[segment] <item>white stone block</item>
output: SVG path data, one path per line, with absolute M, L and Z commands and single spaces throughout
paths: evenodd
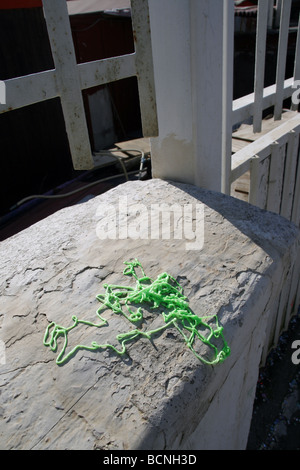
M 190 186 L 155 180 L 129 182 L 85 203 L 64 209 L 0 244 L 1 300 L 0 323 L 0 340 L 5 346 L 5 361 L 0 361 L 1 409 L 0 440 L 2 449 L 168 449 L 242 449 L 246 446 L 259 367 L 264 346 L 271 344 L 278 312 L 278 293 L 288 291 L 286 271 L 293 268 L 299 250 L 300 230 L 283 218 L 227 196 Z M 224 362 L 213 366 L 201 363 L 187 346 L 176 328 L 170 327 L 151 339 L 140 337 L 128 344 L 128 355 L 119 356 L 108 350 L 91 351 L 80 350 L 67 362 L 59 366 L 55 361 L 64 342 L 60 342 L 56 353 L 43 345 L 44 332 L 51 321 L 66 327 L 72 325 L 72 316 L 97 322 L 96 311 L 100 307 L 95 295 L 105 292 L 104 283 L 134 286 L 133 279 L 122 274 L 124 260 L 140 259 L 147 275 L 153 278 L 163 272 L 168 272 L 182 285 L 192 311 L 199 316 L 217 315 L 232 353 Z M 109 323 L 101 328 L 79 326 L 69 333 L 69 345 L 114 342 L 117 334 L 135 328 L 128 320 L 107 310 L 103 314 Z M 151 206 L 164 203 L 165 211 L 172 206 L 194 208 L 189 217 L 176 218 L 176 238 L 170 215 L 170 239 L 162 236 L 151 239 Z M 109 227 L 115 221 L 117 235 L 121 224 L 123 236 L 126 227 L 144 236 L 98 239 L 97 226 L 105 217 Z M 194 226 L 202 233 L 198 249 L 187 249 L 191 240 L 179 235 L 180 220 L 188 224 L 194 218 Z M 145 329 L 155 328 L 162 323 L 161 311 L 145 310 Z M 202 207 L 202 219 L 197 220 L 196 206 Z M 113 210 L 106 214 L 98 210 L 109 205 Z M 145 238 L 147 213 L 149 238 Z M 294 299 L 297 292 L 284 295 Z M 203 354 L 205 347 L 201 345 L 198 350 Z

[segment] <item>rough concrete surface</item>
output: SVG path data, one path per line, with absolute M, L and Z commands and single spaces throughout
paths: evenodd
M 280 271 L 282 263 L 294 260 L 300 234 L 294 226 L 278 216 L 266 213 L 235 199 L 212 192 L 200 190 L 188 185 L 173 184 L 159 180 L 129 182 L 83 204 L 62 210 L 0 244 L 1 299 L 0 322 L 0 340 L 5 349 L 0 366 L 0 449 L 170 449 L 212 447 L 245 447 L 250 423 L 260 356 L 263 346 L 263 337 L 251 335 L 255 325 L 265 326 L 272 309 L 272 293 L 281 286 Z M 124 262 L 135 258 L 140 260 L 147 274 L 153 278 L 166 271 L 176 278 L 183 287 L 192 310 L 199 315 L 217 314 L 232 352 L 224 363 L 213 366 L 203 364 L 191 353 L 175 328 L 167 329 L 152 339 L 140 338 L 128 346 L 128 354 L 121 357 L 108 350 L 93 352 L 82 350 L 61 367 L 55 361 L 60 349 L 55 353 L 43 345 L 44 330 L 53 321 L 65 326 L 72 325 L 72 315 L 91 321 L 97 321 L 96 311 L 99 306 L 96 295 L 104 292 L 103 283 L 132 285 L 133 279 L 123 277 Z M 176 203 L 204 205 L 204 246 L 198 250 L 186 250 L 186 239 L 133 239 L 99 240 L 96 230 L 103 217 L 103 210 L 109 204 L 117 205 L 126 195 L 130 204 Z M 109 325 L 97 329 L 80 326 L 69 334 L 69 348 L 79 343 L 116 342 L 116 334 L 130 330 L 132 326 L 126 319 L 107 310 L 103 313 Z M 161 321 L 161 315 L 146 309 L 144 328 L 157 328 Z M 121 216 L 133 227 L 138 217 L 147 217 L 130 209 Z M 199 424 L 202 420 L 211 429 L 201 444 Z M 223 432 L 213 443 L 208 436 L 217 434 L 212 418 Z M 218 415 L 209 414 L 210 404 Z M 230 440 L 231 431 L 236 437 L 237 441 Z M 201 344 L 200 351 L 204 353 L 205 347 Z

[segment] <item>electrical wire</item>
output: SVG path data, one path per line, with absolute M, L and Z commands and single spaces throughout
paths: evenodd
M 114 175 L 109 177 L 103 178 L 72 191 L 66 193 L 54 195 L 31 195 L 22 199 L 10 208 L 10 211 L 14 210 L 23 204 L 33 199 L 57 199 L 67 197 L 89 188 L 99 183 L 111 180 L 120 176 L 118 175 Z M 94 156 L 101 155 L 108 155 L 118 160 L 122 168 L 125 177 L 127 182 L 129 179 L 129 175 L 136 174 L 137 171 L 128 172 L 122 158 L 112 153 L 117 152 L 136 152 L 141 154 L 141 162 L 139 172 L 139 179 L 141 178 L 141 174 L 143 169 L 143 165 L 145 160 L 145 155 L 143 151 L 138 149 L 110 149 L 108 150 L 103 150 L 94 152 Z M 100 168 L 100 165 L 94 167 L 92 171 L 94 171 Z
M 113 152 L 120 152 L 120 150 L 118 149 L 111 149 L 108 151 L 100 151 L 94 152 L 94 155 L 107 155 L 112 156 L 112 157 L 117 159 L 121 165 L 122 168 L 126 179 L 128 182 L 128 174 L 124 163 L 121 157 L 117 156 L 118 155 L 113 155 Z
M 10 210 L 11 211 L 17 208 L 21 205 L 30 200 L 35 199 L 57 199 L 67 197 L 89 188 L 99 183 L 111 180 L 121 176 L 119 175 L 116 175 L 104 178 L 103 178 L 96 181 L 88 184 L 82 187 L 67 193 L 60 194 L 54 195 L 32 195 L 24 198 L 11 207 Z M 132 172 L 127 172 L 127 175 L 132 175 L 138 173 L 135 171 L 130 171 Z
M 139 149 L 110 149 L 107 151 L 103 151 L 103 150 L 96 152 L 93 153 L 96 155 L 107 155 L 107 154 L 113 157 L 116 157 L 120 163 L 123 169 L 125 175 L 126 177 L 126 168 L 122 159 L 123 158 L 113 155 L 113 152 L 136 152 L 140 154 L 141 154 L 140 168 L 139 171 L 139 179 L 141 179 L 144 164 L 146 160 L 144 151 L 143 151 Z

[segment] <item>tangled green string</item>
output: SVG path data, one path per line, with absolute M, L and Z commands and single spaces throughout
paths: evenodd
M 200 317 L 192 312 L 184 295 L 182 287 L 171 275 L 165 272 L 161 274 L 154 280 L 145 275 L 144 269 L 139 261 L 137 259 L 124 263 L 126 267 L 122 274 L 134 277 L 136 281 L 135 287 L 104 284 L 105 293 L 95 296 L 102 304 L 96 313 L 101 323 L 96 323 L 79 319 L 72 315 L 73 324 L 66 328 L 53 322 L 47 326 L 43 340 L 43 344 L 55 352 L 58 346 L 58 339 L 63 336 L 64 340 L 63 347 L 56 360 L 57 365 L 61 365 L 66 362 L 79 350 L 95 351 L 101 349 L 110 349 L 121 356 L 127 352 L 126 344 L 140 336 L 150 340 L 154 335 L 171 326 L 175 327 L 183 337 L 187 346 L 199 360 L 206 364 L 214 365 L 222 362 L 230 355 L 230 349 L 223 335 L 223 327 L 220 326 L 216 315 Z M 151 304 L 153 309 L 162 307 L 168 311 L 161 313 L 165 323 L 160 327 L 150 331 L 144 331 L 138 328 L 117 335 L 116 338 L 121 345 L 121 349 L 117 349 L 113 344 L 99 344 L 94 341 L 89 345 L 77 345 L 69 352 L 65 354 L 68 343 L 68 333 L 80 324 L 86 325 L 98 328 L 108 324 L 107 320 L 100 315 L 101 310 L 106 307 L 111 309 L 114 313 L 122 315 L 133 324 L 141 324 L 144 318 L 142 308 L 132 309 L 133 304 L 141 304 L 145 302 Z M 195 350 L 195 342 L 198 339 L 206 345 L 214 352 L 211 360 L 206 359 Z M 223 345 L 221 350 L 211 341 L 215 338 L 221 340 Z M 136 268 L 140 268 L 142 273 L 141 278 L 137 275 Z M 209 322 L 214 319 L 214 326 Z

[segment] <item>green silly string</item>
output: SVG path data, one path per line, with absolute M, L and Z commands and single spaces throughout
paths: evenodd
M 206 364 L 213 365 L 223 362 L 230 354 L 230 349 L 223 335 L 223 327 L 220 326 L 216 315 L 200 317 L 194 314 L 190 309 L 182 288 L 178 282 L 168 273 L 162 273 L 154 280 L 146 276 L 141 263 L 137 259 L 124 263 L 126 267 L 123 272 L 124 275 L 132 276 L 136 281 L 135 287 L 104 284 L 105 293 L 95 296 L 102 304 L 96 313 L 101 323 L 95 323 L 84 320 L 79 320 L 76 316 L 72 316 L 73 324 L 66 328 L 53 322 L 47 326 L 43 340 L 43 344 L 55 352 L 58 346 L 58 339 L 63 336 L 64 340 L 63 347 L 56 360 L 57 365 L 61 365 L 66 362 L 79 350 L 96 351 L 102 349 L 110 349 L 120 356 L 128 352 L 125 344 L 139 337 L 150 339 L 156 334 L 170 327 L 175 327 L 182 336 L 187 346 L 200 361 Z M 141 306 L 134 312 L 129 305 L 145 303 L 152 305 L 152 309 L 163 307 L 168 313 L 162 312 L 164 323 L 161 327 L 150 331 L 143 331 L 137 328 L 115 336 L 121 346 L 121 350 L 110 344 L 99 344 L 93 340 L 90 346 L 79 344 L 66 354 L 65 353 L 68 343 L 68 333 L 81 324 L 93 327 L 100 328 L 108 324 L 107 320 L 100 315 L 102 308 L 109 308 L 116 314 L 122 315 L 133 324 L 141 323 L 143 319 L 143 314 Z M 213 351 L 213 360 L 208 360 L 195 351 L 195 343 L 197 339 L 207 345 Z M 223 346 L 221 350 L 211 341 L 215 338 L 222 339 Z M 141 268 L 142 277 L 137 277 L 136 268 Z M 209 322 L 214 319 L 214 326 Z M 204 329 L 207 335 L 202 334 Z

